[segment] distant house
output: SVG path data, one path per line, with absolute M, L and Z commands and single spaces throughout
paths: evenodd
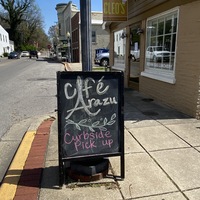
M 10 45 L 9 36 L 7 31 L 0 25 L 0 56 L 2 57 L 4 53 L 8 53 L 13 50 L 14 46 L 15 45 Z

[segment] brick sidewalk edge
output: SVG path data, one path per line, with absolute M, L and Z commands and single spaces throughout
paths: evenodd
M 50 129 L 52 124 L 54 120 L 54 118 L 50 118 L 43 121 L 38 128 L 30 149 L 29 153 L 20 177 L 16 191 L 15 195 L 14 200 L 37 200 L 39 194 L 42 174 L 45 163 L 46 152 L 47 150 L 50 133 Z

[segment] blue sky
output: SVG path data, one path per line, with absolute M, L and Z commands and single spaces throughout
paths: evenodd
M 55 9 L 56 5 L 60 3 L 67 3 L 70 1 L 62 0 L 35 0 L 37 5 L 38 5 L 41 11 L 43 17 L 44 23 L 44 29 L 47 34 L 49 29 L 49 28 L 54 25 L 57 21 L 57 13 Z M 102 11 L 102 0 L 91 0 L 91 10 L 94 11 Z M 77 5 L 78 9 L 80 9 L 80 0 L 72 0 L 72 3 Z

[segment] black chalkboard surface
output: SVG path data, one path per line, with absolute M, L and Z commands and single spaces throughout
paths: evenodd
M 75 72 L 57 72 L 57 82 L 58 104 L 58 129 L 59 151 L 59 159 L 61 164 L 63 160 L 78 158 L 101 156 L 112 156 L 124 154 L 124 132 L 123 109 L 123 92 L 124 88 L 123 81 L 123 72 Z

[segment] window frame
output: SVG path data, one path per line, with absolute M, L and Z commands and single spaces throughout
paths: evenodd
M 148 18 L 146 21 L 146 31 L 149 24 L 153 24 L 154 21 L 157 21 L 156 28 L 157 32 L 156 33 L 146 34 L 145 57 L 144 67 L 144 71 L 140 73 L 142 74 L 140 75 L 146 77 L 165 82 L 173 84 L 175 84 L 176 81 L 175 76 L 176 58 L 177 42 L 178 33 L 179 13 L 179 7 L 177 7 L 158 14 Z M 152 37 L 158 38 L 156 40 L 156 44 L 158 43 L 158 39 L 159 35 L 158 31 L 159 31 L 158 25 L 158 21 L 162 19 L 164 24 L 163 29 L 163 33 L 161 36 L 164 38 L 170 34 L 165 30 L 167 22 L 167 18 L 170 19 L 170 16 L 172 20 L 177 19 L 176 24 L 176 30 L 172 29 L 172 31 L 171 35 L 175 36 L 174 50 L 172 53 L 172 49 L 173 41 L 171 37 L 170 44 L 170 54 L 169 59 L 168 66 L 163 62 L 163 57 L 160 65 L 156 63 L 150 64 L 152 62 L 148 62 L 147 59 L 146 49 L 151 46 L 153 46 L 151 42 Z M 176 18 L 172 18 L 172 15 L 176 15 Z M 167 70 L 163 67 L 167 66 Z M 163 41 L 162 46 L 165 44 Z M 164 41 L 164 39 L 161 40 Z M 161 45 L 156 45 L 159 46 Z

